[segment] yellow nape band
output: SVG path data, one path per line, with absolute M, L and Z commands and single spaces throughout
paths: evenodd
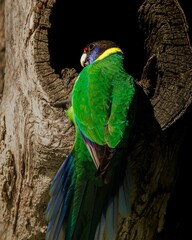
M 104 58 L 113 53 L 117 52 L 121 52 L 123 54 L 122 50 L 120 48 L 114 47 L 112 48 L 110 48 L 105 51 L 104 52 L 104 53 L 99 56 L 95 61 L 100 60 Z

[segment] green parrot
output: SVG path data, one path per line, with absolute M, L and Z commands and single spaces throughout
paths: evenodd
M 127 147 L 134 121 L 135 109 L 135 97 L 136 95 L 134 78 L 126 72 L 123 62 L 124 58 L 124 54 L 114 41 L 101 40 L 90 43 L 86 46 L 80 60 L 82 68 L 73 87 L 71 99 L 71 107 L 65 112 L 75 126 L 76 134 L 74 144 L 71 151 L 56 174 L 50 186 L 50 200 L 45 213 L 48 224 L 46 235 L 46 240 L 100 240 L 105 239 L 110 240 L 114 240 L 117 234 L 118 220 L 119 213 L 123 217 L 127 217 L 130 213 L 131 208 L 130 197 L 131 187 L 130 172 L 127 160 L 128 151 Z

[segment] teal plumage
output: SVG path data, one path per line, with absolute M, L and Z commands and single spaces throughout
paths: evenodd
M 87 45 L 81 58 L 81 62 L 84 67 L 80 73 L 73 88 L 72 95 L 72 106 L 66 113 L 75 126 L 76 132 L 76 136 L 73 148 L 71 152 L 60 168 L 53 181 L 50 188 L 50 193 L 51 197 L 46 212 L 46 218 L 49 223 L 46 235 L 46 240 L 59 240 L 63 239 L 70 240 L 94 240 L 105 239 L 112 240 L 116 238 L 118 215 L 127 216 L 130 211 L 130 175 L 127 160 L 127 144 L 134 119 L 135 99 L 135 92 L 134 79 L 125 70 L 123 64 L 123 54 L 121 50 L 114 42 L 108 41 L 98 41 Z

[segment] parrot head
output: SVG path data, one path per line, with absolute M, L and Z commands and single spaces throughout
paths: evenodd
M 99 40 L 101 41 L 96 41 L 88 44 L 84 49 L 84 51 L 80 59 L 81 66 L 84 67 L 88 65 L 93 63 L 103 52 L 110 48 L 119 48 L 115 42 L 107 40 Z

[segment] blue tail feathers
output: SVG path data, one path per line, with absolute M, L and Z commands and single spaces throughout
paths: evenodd
M 119 213 L 122 217 L 128 217 L 131 213 L 131 200 L 130 195 L 133 188 L 132 182 L 131 180 L 130 173 L 127 168 L 127 172 L 125 174 L 124 179 L 115 195 L 112 196 L 109 200 L 105 210 L 102 215 L 99 223 L 97 227 L 96 232 L 94 239 L 95 240 L 101 240 L 105 239 L 110 240 L 115 240 L 117 236 L 118 218 Z
M 131 207 L 130 198 L 130 194 L 132 187 L 132 183 L 130 177 L 130 173 L 127 168 L 122 170 L 126 172 L 120 183 L 115 179 L 111 183 L 100 186 L 95 185 L 93 180 L 81 178 L 76 173 L 77 169 L 75 168 L 73 155 L 71 152 L 62 165 L 54 178 L 50 188 L 50 193 L 51 197 L 46 212 L 46 218 L 49 223 L 46 234 L 46 240 L 74 240 L 78 239 L 85 240 L 101 240 L 105 239 L 110 240 L 115 240 L 118 230 L 118 217 L 119 213 L 123 217 L 127 217 L 130 213 Z M 117 171 L 119 178 L 121 174 Z
M 65 233 L 65 225 L 64 227 L 65 222 L 64 220 L 68 212 L 67 212 L 69 207 L 70 201 L 74 191 L 75 173 L 74 168 L 74 164 L 72 160 L 73 158 L 72 154 L 70 154 L 66 159 L 55 176 L 51 185 L 50 190 L 51 199 L 50 199 L 45 215 L 47 221 L 49 222 L 46 234 L 46 240 L 51 240 L 64 239 Z

